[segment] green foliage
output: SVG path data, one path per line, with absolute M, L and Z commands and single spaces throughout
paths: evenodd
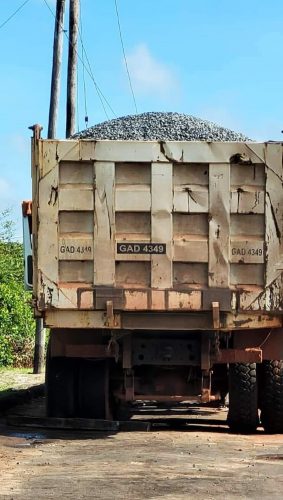
M 10 218 L 10 211 L 6 210 L 0 214 L 0 366 L 31 366 L 32 362 L 34 338 L 34 331 L 35 329 L 32 310 L 30 306 L 31 295 L 24 290 L 23 277 L 23 253 L 22 244 L 13 241 L 14 225 Z

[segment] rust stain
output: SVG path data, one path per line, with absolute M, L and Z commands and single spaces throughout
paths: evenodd
M 277 238 L 281 241 L 281 232 L 278 225 L 275 212 L 274 209 L 269 192 L 266 192 L 267 197 L 268 196 L 270 203 L 270 207 L 274 223 L 275 227 L 276 233 Z
M 246 325 L 251 322 L 252 322 L 252 318 L 246 318 L 248 319 L 238 320 L 234 320 L 233 322 L 235 326 L 240 327 L 244 325 Z
M 48 203 L 48 205 L 53 205 L 53 207 L 56 203 L 58 198 L 58 186 L 51 186 L 50 197 Z
M 251 165 L 252 163 L 251 158 L 244 153 L 236 153 L 230 157 L 230 163 L 239 164 L 243 164 L 247 165 L 247 164 Z
M 128 310 L 146 310 L 148 307 L 148 299 L 147 292 L 128 290 L 130 291 L 125 291 L 125 309 Z
M 46 306 L 48 307 L 52 307 L 53 294 L 54 290 L 53 288 L 49 287 L 47 287 L 47 297 Z

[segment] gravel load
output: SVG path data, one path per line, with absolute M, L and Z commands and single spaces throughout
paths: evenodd
M 212 122 L 184 114 L 169 112 L 147 112 L 137 115 L 130 115 L 103 122 L 73 135 L 71 139 L 120 140 L 140 140 L 183 141 L 245 141 L 249 139 L 242 134 L 220 126 Z

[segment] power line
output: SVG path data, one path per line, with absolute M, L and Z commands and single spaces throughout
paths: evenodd
M 1 29 L 16 15 L 30 0 L 25 0 L 17 9 L 17 10 L 12 13 L 0 26 L 0 30 Z
M 135 110 L 136 114 L 138 113 L 136 101 L 134 92 L 131 79 L 129 70 L 126 56 L 124 46 L 123 40 L 121 27 L 119 15 L 117 0 L 114 0 L 116 13 L 118 26 L 120 39 L 123 53 L 125 64 L 129 82 L 130 87 L 134 103 Z
M 85 80 L 85 72 L 84 63 L 82 68 L 83 84 L 84 100 L 85 120 L 85 126 L 87 129 L 88 125 L 88 120 L 87 101 L 86 83 Z M 82 15 L 81 2 L 80 5 L 80 21 L 79 34 L 81 43 L 82 53 L 82 59 L 84 62 L 84 51 L 82 38 L 83 36 L 83 32 Z
M 94 85 L 97 92 L 99 98 L 102 104 L 104 111 L 106 115 L 107 119 L 109 119 L 109 115 L 107 114 L 106 109 L 102 100 L 103 99 L 115 117 L 116 117 L 116 115 L 113 109 L 108 101 L 104 95 L 96 82 L 92 71 L 90 65 L 85 49 L 83 49 L 90 69 L 87 68 L 84 63 L 80 54 L 76 51 L 77 56 L 80 61 L 84 67 L 86 72 L 87 72 L 91 79 Z M 47 1 L 48 0 L 43 0 L 46 6 L 51 13 L 54 18 L 56 19 L 56 17 L 54 13 L 50 7 Z M 64 31 L 65 36 L 68 40 L 69 44 L 71 44 L 71 42 L 68 35 L 64 29 Z M 80 34 L 80 29 L 79 32 Z
M 113 109 L 107 100 L 104 96 L 97 84 L 94 78 L 92 70 L 89 59 L 86 52 L 83 42 L 80 30 L 79 28 L 79 35 L 81 43 L 83 53 L 84 53 L 86 60 L 88 64 L 89 70 L 88 70 L 83 62 L 81 57 L 79 57 L 81 62 L 82 62 L 83 66 L 91 78 L 95 86 L 96 91 L 101 103 L 107 118 L 109 121 L 109 116 L 107 112 L 103 101 L 102 98 L 104 99 L 112 113 L 113 113 L 115 117 L 116 115 Z

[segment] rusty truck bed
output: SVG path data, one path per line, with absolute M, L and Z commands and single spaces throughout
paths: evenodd
M 282 228 L 282 143 L 156 142 L 72 140 L 65 141 L 33 140 L 33 207 L 34 293 L 38 311 L 43 314 L 47 325 L 52 327 L 147 328 L 147 322 L 153 330 L 155 322 L 167 329 L 202 329 L 265 328 L 281 326 L 282 298 L 281 234 Z

